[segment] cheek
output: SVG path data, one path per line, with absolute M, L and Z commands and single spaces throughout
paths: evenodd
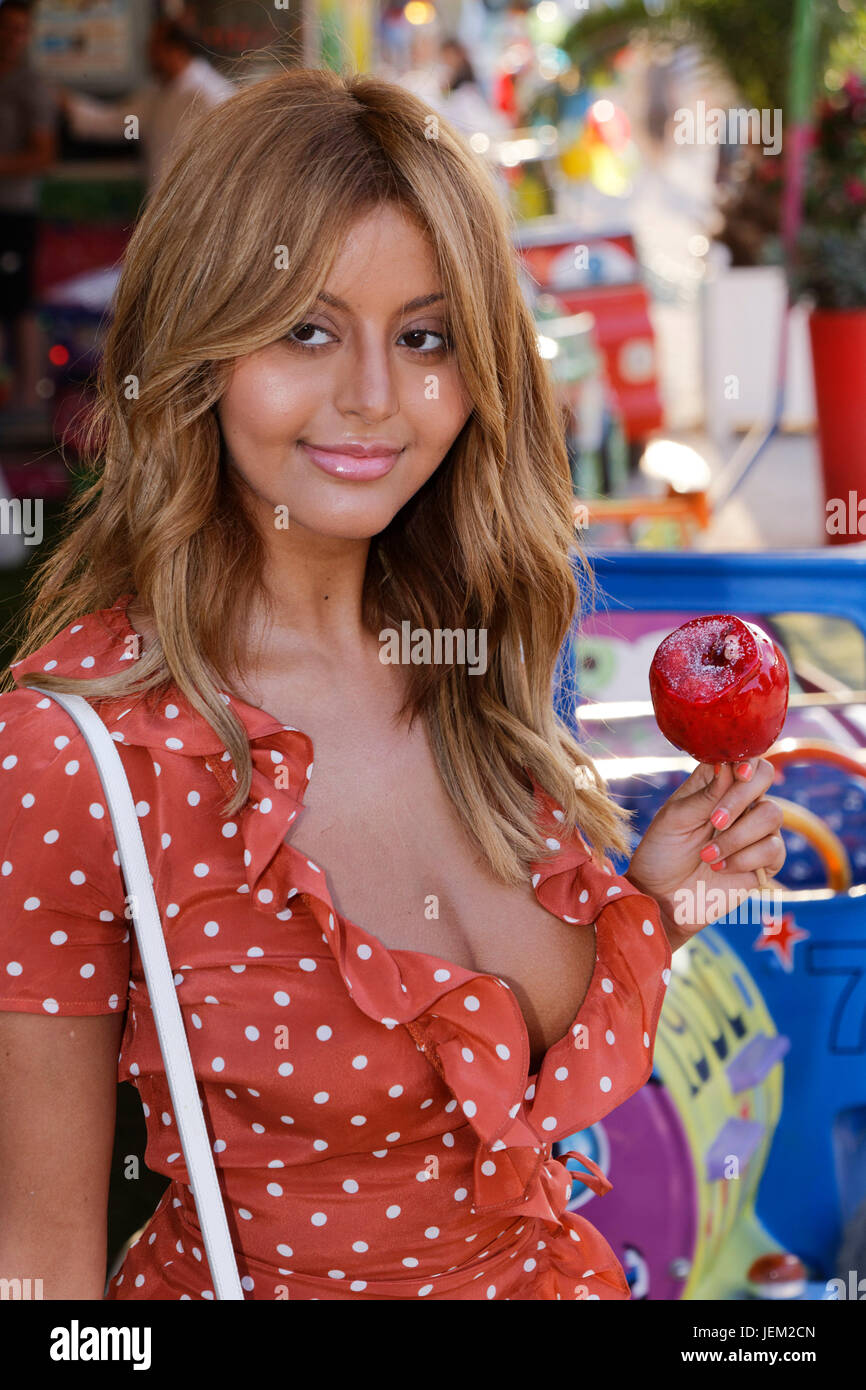
M 228 440 L 254 439 L 258 441 L 284 440 L 288 432 L 308 413 L 313 382 L 302 372 L 288 373 L 273 367 L 259 365 L 255 369 L 247 368 L 236 371 L 220 403 L 219 416 Z
M 413 386 L 410 398 L 413 402 L 412 419 L 420 443 L 427 442 L 430 446 L 445 451 L 460 432 L 473 409 L 473 403 L 455 366 L 446 368 L 432 366 L 424 375 L 421 383 Z

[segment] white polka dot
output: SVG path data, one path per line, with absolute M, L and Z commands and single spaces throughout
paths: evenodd
M 332 1029 L 326 1025 L 322 1025 L 316 1028 L 316 1036 L 319 1040 L 324 1041 L 329 1040 L 332 1036 Z
M 74 870 L 69 876 L 69 881 L 75 885 L 81 885 L 87 880 L 83 872 L 79 870 Z
M 189 805 L 194 806 L 198 805 L 200 801 L 200 792 L 193 790 L 187 794 L 187 800 Z
M 504 1060 L 508 1060 L 511 1054 L 509 1048 L 505 1045 L 500 1043 L 496 1045 L 495 1049 L 498 1056 Z
M 496 1171 L 496 1164 L 491 1160 L 486 1160 L 481 1165 L 481 1172 L 486 1176 L 492 1176 Z
M 470 1118 L 474 1117 L 477 1112 L 477 1105 L 473 1100 L 469 1099 L 462 1104 L 463 1113 L 467 1115 Z
M 28 897 L 23 904 L 25 910 L 30 911 L 36 910 L 40 905 L 40 900 L 36 897 Z
M 227 822 L 222 826 L 221 831 L 222 835 L 227 838 L 232 838 L 237 834 L 238 828 L 237 824 L 233 822 Z
M 425 1237 L 429 1239 L 434 1239 L 438 1237 L 440 1233 L 440 1227 L 432 1226 L 426 1229 L 424 1233 Z
M 298 963 L 300 969 L 306 972 L 314 971 L 317 968 L 316 961 L 310 958 L 301 958 Z
M 354 1125 L 359 1126 L 367 1123 L 367 1120 L 365 1116 L 359 1114 L 352 1117 L 350 1122 Z
M 650 1039 L 648 1033 L 644 1031 L 643 1038 L 644 1046 L 649 1048 L 650 1044 Z
M 474 1053 L 467 1047 L 463 1047 L 461 1050 L 461 1054 L 464 1061 L 471 1064 L 474 1060 Z
M 311 1217 L 311 1223 L 315 1226 L 321 1226 L 327 1223 L 327 1215 L 322 1212 L 314 1212 Z
M 603 978 L 601 982 L 602 990 L 606 993 L 613 993 L 613 984 L 611 980 L 607 978 Z
M 66 932 L 59 930 L 51 933 L 50 938 L 50 943 L 56 945 L 63 944 L 67 941 L 68 937 Z
M 569 1073 L 567 1068 L 563 1066 L 556 1068 L 554 1073 L 555 1079 L 562 1081 L 563 1080 L 567 1079 Z
M 400 1084 L 396 1084 L 388 1089 L 388 1095 L 393 1098 L 398 1097 L 403 1094 L 404 1087 Z
M 48 998 L 42 1001 L 42 1006 L 45 1011 L 51 1013 L 56 1013 L 59 1008 L 58 1002 L 52 998 Z
M 559 850 L 561 846 L 560 842 L 554 838 L 547 838 L 545 844 L 552 850 Z
M 372 950 L 370 946 L 366 944 L 360 944 L 357 948 L 357 954 L 360 959 L 365 960 L 369 959 L 372 955 Z
M 391 1204 L 386 1210 L 385 1214 L 387 1218 L 393 1219 L 401 1214 L 401 1210 L 400 1206 L 396 1204 Z
M 11 961 L 7 963 L 6 968 L 7 973 L 12 976 L 18 976 L 22 974 L 23 967 L 18 961 Z
M 255 1041 L 259 1039 L 259 1031 L 254 1025 L 247 1025 L 244 1030 L 246 1038 L 251 1041 Z
M 66 764 L 64 770 L 67 775 L 71 776 L 76 774 L 79 769 L 80 765 L 77 760 L 72 760 Z
M 599 1085 L 601 1090 L 606 1093 L 610 1091 L 612 1086 L 611 1078 L 604 1076 L 600 1077 Z
M 663 981 L 666 986 L 670 983 L 671 974 L 670 969 L 667 968 L 662 971 L 662 977 Z
M 650 936 L 654 934 L 654 927 L 652 922 L 647 919 L 645 919 L 642 924 L 642 930 L 645 935 Z
M 555 1117 L 549 1116 L 542 1121 L 542 1128 L 549 1131 L 555 1129 L 557 1126 L 557 1121 Z
M 605 1039 L 608 1044 L 613 1044 L 615 1041 L 615 1036 L 613 1032 L 608 1029 L 605 1034 Z
M 451 978 L 451 972 L 443 968 L 435 970 L 433 978 L 437 982 L 445 982 Z
M 353 1242 L 352 1249 L 359 1253 L 366 1253 L 369 1249 L 368 1243 L 361 1240 Z
M 359 1185 L 355 1179 L 345 1179 L 342 1184 L 343 1190 L 349 1193 L 357 1193 L 359 1189 Z
M 165 740 L 165 746 L 170 749 L 175 750 L 183 749 L 183 741 L 175 737 L 170 737 Z
M 428 1283 L 422 1286 L 418 1290 L 418 1295 L 423 1296 L 427 1294 L 433 1290 L 433 1285 Z
M 105 808 L 99 803 L 92 803 L 89 807 L 89 814 L 96 819 L 100 819 L 104 817 L 105 813 Z
M 179 711 L 178 707 L 173 704 L 168 704 L 165 709 L 165 714 L 166 718 L 173 719 L 178 717 Z
M 270 1195 L 278 1197 L 283 1195 L 283 1189 L 279 1184 L 273 1183 L 268 1183 L 266 1190 Z
M 330 1098 L 329 1093 L 325 1091 L 320 1091 L 315 1094 L 313 1098 L 315 1103 L 320 1104 L 327 1103 Z
M 462 1187 L 455 1190 L 454 1197 L 455 1201 L 464 1201 L 468 1194 L 468 1190 Z
M 193 872 L 198 877 L 205 877 L 209 872 L 209 866 L 202 862 L 195 864 Z
M 364 1069 L 368 1063 L 368 1059 L 364 1054 L 359 1054 L 352 1059 L 352 1067 L 358 1070 Z
M 287 1006 L 290 1002 L 290 996 L 284 991 L 277 991 L 274 995 L 274 1001 L 280 1006 Z
M 212 1060 L 211 1066 L 214 1071 L 223 1071 L 225 1064 L 223 1057 L 217 1057 Z
M 209 921 L 204 925 L 203 930 L 204 934 L 210 937 L 216 936 L 219 931 L 219 924 L 215 921 Z
M 82 978 L 91 978 L 95 972 L 95 966 L 91 963 L 86 963 L 80 967 L 79 973 Z
M 469 1011 L 473 1012 L 478 1010 L 480 1006 L 480 1003 L 477 997 L 473 995 L 467 995 L 463 1001 L 464 1007 Z

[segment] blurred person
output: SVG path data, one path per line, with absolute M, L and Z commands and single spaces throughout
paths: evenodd
M 33 308 L 33 275 L 40 174 L 52 164 L 56 156 L 56 102 L 51 88 L 31 67 L 27 56 L 31 30 L 32 5 L 25 0 L 5 0 L 0 9 L 0 319 L 3 329 L 3 350 L 11 371 L 8 409 L 3 416 L 4 427 L 45 426 L 45 409 L 36 391 L 41 372 L 42 337 Z
M 148 46 L 148 61 L 155 79 L 121 101 L 111 102 L 100 101 L 69 90 L 63 91 L 61 101 L 74 138 L 89 140 L 126 139 L 124 124 L 129 115 L 137 115 L 145 162 L 148 191 L 152 191 L 166 166 L 173 143 L 189 118 L 203 109 L 215 107 L 234 93 L 236 87 L 198 53 L 198 44 L 192 29 L 182 22 L 160 19 L 151 28 Z
M 494 111 L 484 96 L 465 46 L 455 38 L 449 36 L 443 40 L 440 49 L 439 81 L 443 97 L 441 108 L 446 118 L 459 130 L 468 135 L 480 131 L 490 135 L 503 136 L 508 128 L 501 115 Z

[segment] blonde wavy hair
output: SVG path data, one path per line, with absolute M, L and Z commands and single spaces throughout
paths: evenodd
M 591 571 L 575 542 L 572 491 L 562 424 L 518 279 L 509 215 L 486 167 L 441 117 L 433 139 L 430 108 L 405 89 L 372 76 L 296 67 L 250 86 L 196 120 L 139 219 L 126 252 L 99 372 L 97 404 L 85 456 L 96 480 L 70 505 L 61 541 L 31 578 L 15 660 L 23 659 L 78 618 L 134 591 L 158 635 L 136 663 L 112 678 L 77 679 L 34 673 L 19 680 L 98 699 L 166 691 L 173 682 L 219 735 L 233 761 L 238 785 L 224 812 L 235 813 L 249 798 L 251 761 L 245 728 L 219 695 L 257 658 L 245 641 L 243 616 L 255 596 L 270 610 L 262 580 L 264 548 L 226 458 L 216 411 L 234 359 L 271 344 L 305 319 L 355 219 L 377 206 L 394 203 L 428 235 L 441 274 L 453 349 L 474 410 L 438 469 L 370 545 L 363 600 L 364 621 L 374 633 L 408 619 L 414 629 L 487 629 L 488 670 L 471 675 L 465 665 L 410 665 L 404 714 L 425 718 L 443 784 L 495 875 L 507 884 L 525 882 L 528 865 L 549 853 L 536 823 L 528 771 L 562 808 L 565 831 L 577 826 L 599 859 L 609 851 L 627 852 L 626 813 L 611 800 L 591 760 L 553 711 L 552 684 L 558 652 L 582 604 L 571 558 L 592 585 Z M 288 272 L 274 269 L 277 247 L 288 247 Z

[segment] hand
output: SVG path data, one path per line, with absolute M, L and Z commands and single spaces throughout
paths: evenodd
M 747 892 L 760 887 L 755 870 L 762 867 L 771 878 L 785 864 L 786 850 L 779 832 L 782 821 L 782 809 L 764 794 L 774 781 L 775 769 L 766 759 L 755 759 L 735 764 L 699 764 L 684 783 L 664 803 L 636 848 L 624 877 L 657 901 L 674 951 L 704 926 L 734 910 Z M 714 814 L 722 822 L 717 826 L 711 821 Z M 721 888 L 725 899 L 710 890 Z

